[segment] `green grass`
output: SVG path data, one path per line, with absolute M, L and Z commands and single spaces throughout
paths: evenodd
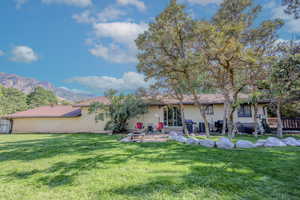
M 277 137 L 275 136 L 270 134 L 266 134 L 266 135 L 259 136 L 256 138 L 252 135 L 239 135 L 232 139 L 233 142 L 237 142 L 239 140 L 247 140 L 252 142 L 256 142 L 259 139 L 267 139 L 269 137 Z M 196 136 L 196 138 L 201 139 L 208 139 L 216 141 L 220 138 L 225 136 L 219 135 L 213 135 L 208 138 L 205 136 Z M 294 137 L 294 135 L 287 135 L 286 137 L 290 136 Z
M 51 199 L 55 200 L 98 199 L 124 200 L 128 199 L 145 200 L 150 199 L 173 200 L 182 199 L 191 200 L 196 199 L 203 200 L 207 199 L 214 200 L 222 199 L 265 200 L 279 200 L 300 199 L 300 148 L 295 147 L 273 148 L 262 148 L 246 150 L 227 150 L 211 149 L 198 146 L 191 146 L 174 142 L 162 143 L 120 143 L 116 140 L 121 136 L 110 136 L 86 134 L 62 135 L 51 134 L 47 135 L 35 135 L 0 135 L 0 200 L 46 200 Z

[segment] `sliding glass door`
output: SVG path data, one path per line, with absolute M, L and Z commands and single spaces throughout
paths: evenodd
M 176 106 L 173 106 L 169 107 L 165 107 L 164 110 L 164 125 L 167 126 L 182 126 L 182 121 L 181 115 L 180 108 Z

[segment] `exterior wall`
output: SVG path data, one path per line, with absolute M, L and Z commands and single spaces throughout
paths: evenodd
M 129 120 L 128 124 L 128 128 L 131 129 L 133 129 L 134 128 L 136 123 L 139 122 L 145 123 L 143 124 L 146 125 L 150 125 L 157 126 L 155 125 L 159 122 L 163 122 L 163 107 L 157 106 L 152 106 L 150 107 L 149 108 L 148 113 L 139 116 L 133 119 Z
M 82 116 L 73 118 L 21 118 L 13 120 L 13 128 L 12 132 L 15 133 L 77 133 L 81 132 L 88 133 L 86 132 L 93 133 L 103 133 L 104 129 L 107 119 L 104 121 L 99 121 L 97 124 L 94 119 L 96 115 L 92 114 L 88 114 L 87 108 L 82 108 Z
M 143 125 L 151 124 L 155 126 L 158 122 L 163 122 L 164 118 L 163 113 L 164 115 L 164 111 L 162 106 L 151 106 L 148 113 L 143 115 L 138 118 L 133 119 L 129 121 L 129 128 L 134 128 L 135 124 L 138 122 L 142 122 L 145 124 Z M 202 122 L 203 122 L 199 109 L 194 105 L 185 105 L 184 108 L 185 119 L 188 120 L 192 120 L 197 123 Z M 214 104 L 213 106 L 214 114 L 212 115 L 207 115 L 207 118 L 210 123 L 214 122 L 218 120 L 223 120 L 223 116 L 224 106 L 221 104 Z M 248 123 L 254 122 L 252 117 L 238 117 L 237 112 L 235 112 L 234 115 L 234 120 L 235 122 Z M 259 105 L 258 110 L 258 114 L 264 115 L 263 106 L 264 105 Z M 253 106 L 251 107 L 252 111 L 252 115 L 254 114 Z
M 95 114 L 88 114 L 87 108 L 82 108 L 82 116 L 74 118 L 22 118 L 13 120 L 13 133 L 77 133 L 81 132 L 88 133 L 103 133 L 106 122 L 107 124 L 108 118 L 104 121 L 95 122 Z M 143 122 L 145 126 L 150 125 L 156 126 L 158 122 L 164 122 L 164 117 L 163 106 L 152 106 L 149 108 L 149 112 L 134 119 L 131 119 L 128 124 L 129 129 L 134 129 L 136 122 Z M 197 107 L 193 105 L 186 105 L 184 111 L 185 109 L 185 118 L 188 120 L 192 120 L 195 122 L 203 122 Z M 214 115 L 207 115 L 208 121 L 212 122 L 223 119 L 223 105 L 214 105 L 213 107 L 214 111 Z M 237 112 L 234 114 L 235 118 L 235 122 L 239 122 L 246 123 L 253 122 L 253 118 L 237 118 Z M 263 105 L 259 105 L 259 114 L 263 114 Z M 253 107 L 252 109 L 252 115 L 253 113 Z

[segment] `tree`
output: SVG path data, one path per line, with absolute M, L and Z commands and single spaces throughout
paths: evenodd
M 294 19 L 299 19 L 300 17 L 300 0 L 283 0 L 282 2 L 283 6 L 286 6 L 285 13 L 290 14 L 288 15 L 292 15 L 296 18 Z
M 103 121 L 108 118 L 109 120 L 106 125 L 105 130 L 111 130 L 115 133 L 121 133 L 127 131 L 127 123 L 129 119 L 133 118 L 148 112 L 147 106 L 144 101 L 140 98 L 134 95 L 122 95 L 124 94 L 117 95 L 117 92 L 114 90 L 110 90 L 105 93 L 105 95 L 108 99 L 110 103 L 109 104 L 105 104 L 97 102 L 93 103 L 89 108 L 89 113 L 94 113 L 96 114 L 95 118 L 96 122 L 100 120 Z
M 282 26 L 282 20 L 266 21 L 255 27 L 253 23 L 262 7 L 258 6 L 254 6 L 251 0 L 226 0 L 221 4 L 220 8 L 213 18 L 212 22 L 205 22 L 201 21 L 197 23 L 197 33 L 199 44 L 200 44 L 198 50 L 204 58 L 212 77 L 212 81 L 216 82 L 222 80 L 218 87 L 223 93 L 225 100 L 224 105 L 227 111 L 226 117 L 229 135 L 230 137 L 234 136 L 233 129 L 234 131 L 233 115 L 235 111 L 239 106 L 239 95 L 249 84 L 249 78 L 248 74 L 249 68 L 254 66 L 259 69 L 262 58 L 266 53 L 263 47 L 264 41 L 275 36 L 276 30 Z
M 30 93 L 27 98 L 27 103 L 31 109 L 32 108 L 33 108 L 41 106 L 57 104 L 58 103 L 58 99 L 57 98 L 52 91 L 47 90 L 42 87 L 36 87 L 33 92 Z
M 58 104 L 63 105 L 72 105 L 72 102 L 68 101 L 64 99 L 61 100 L 60 101 L 59 99 Z
M 300 101 L 300 58 L 297 56 L 293 56 L 289 55 L 286 57 L 280 58 L 277 62 L 272 65 L 271 71 L 271 75 L 269 81 L 270 90 L 270 94 L 273 99 L 276 106 L 277 124 L 277 135 L 282 138 L 283 134 L 283 126 L 282 122 L 281 115 L 282 106 L 286 103 L 296 100 Z
M 296 100 L 294 101 L 296 102 L 290 102 L 292 103 L 285 104 L 282 106 L 281 113 L 283 117 L 292 118 L 300 118 L 300 99 Z
M 139 63 L 137 67 L 138 71 L 144 73 L 147 79 L 153 79 L 160 83 L 164 82 L 164 85 L 168 87 L 180 102 L 182 108 L 182 104 L 183 94 L 192 94 L 195 102 L 198 107 L 205 124 L 207 137 L 209 133 L 208 121 L 205 112 L 205 105 L 202 104 L 199 94 L 205 80 L 203 70 L 200 70 L 200 67 L 204 67 L 200 59 L 197 59 L 194 44 L 194 31 L 195 23 L 184 11 L 184 6 L 177 4 L 177 0 L 171 0 L 171 1 L 167 8 L 156 18 L 154 22 L 149 24 L 149 29 L 139 36 L 136 42 L 139 52 L 138 57 Z M 198 66 L 197 70 L 193 67 Z
M 264 91 L 262 87 L 263 81 L 269 76 L 268 71 L 269 64 L 272 63 L 275 57 L 276 50 L 274 49 L 274 45 L 277 39 L 276 30 L 282 26 L 281 22 L 271 21 L 264 21 L 259 28 L 255 29 L 251 31 L 251 36 L 252 37 L 248 38 L 249 44 L 253 50 L 255 57 L 255 62 L 249 63 L 245 73 L 249 76 L 247 80 L 248 84 L 247 88 L 249 92 L 249 101 L 253 106 L 254 113 L 253 115 L 253 119 L 255 123 L 255 127 L 254 136 L 258 137 L 256 136 L 260 130 L 261 132 L 259 122 L 257 118 L 258 112 L 258 103 L 261 98 L 264 98 Z
M 0 116 L 10 114 L 17 112 L 26 110 L 28 107 L 26 103 L 26 95 L 22 92 L 16 89 L 12 88 L 6 88 L 0 85 Z

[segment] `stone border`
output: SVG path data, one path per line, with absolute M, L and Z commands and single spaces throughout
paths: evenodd
M 195 138 L 190 138 L 184 137 L 182 134 L 174 132 L 170 132 L 169 137 L 172 140 L 182 143 L 200 145 L 206 147 L 214 148 L 214 147 L 222 149 L 231 149 L 235 148 L 242 149 L 252 148 L 263 147 L 279 147 L 292 146 L 296 146 L 300 147 L 300 140 L 298 140 L 292 137 L 284 138 L 286 139 L 281 139 L 274 137 L 270 137 L 264 140 L 263 139 L 259 139 L 256 143 L 252 143 L 251 141 L 243 140 L 238 140 L 235 144 L 225 137 L 220 138 L 217 142 L 208 139 L 202 140 Z

